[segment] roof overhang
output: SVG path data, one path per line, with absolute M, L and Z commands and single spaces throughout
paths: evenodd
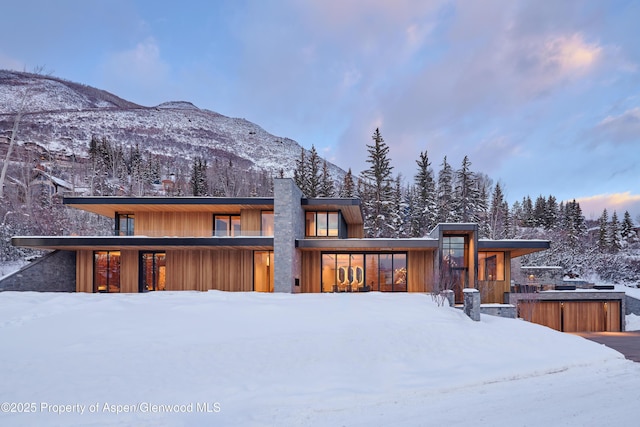
M 273 210 L 274 202 L 272 198 L 237 198 L 215 197 L 128 197 L 108 196 L 90 197 L 64 197 L 63 203 L 75 208 L 113 218 L 116 213 L 155 212 L 202 212 L 239 214 L 241 210 L 248 209 Z
M 78 250 L 119 250 L 124 249 L 147 250 L 172 249 L 232 249 L 273 250 L 273 237 L 268 236 L 238 237 L 155 237 L 133 236 L 64 236 L 60 237 L 46 236 L 26 237 L 18 236 L 11 239 L 11 245 L 39 249 Z
M 314 250 L 328 251 L 332 250 L 343 251 L 351 251 L 355 250 L 364 251 L 384 251 L 407 250 L 436 250 L 438 247 L 438 241 L 433 239 L 382 239 L 374 238 L 352 239 L 305 239 L 297 240 L 296 245 L 299 249 L 311 251 Z
M 487 251 L 510 252 L 512 258 L 521 256 L 540 251 L 546 250 L 550 248 L 550 241 L 546 240 L 520 240 L 516 239 L 504 240 L 494 240 L 480 239 L 478 242 L 478 251 Z
M 301 200 L 302 209 L 306 211 L 316 211 L 320 210 L 335 211 L 341 211 L 346 222 L 353 225 L 363 224 L 363 218 L 360 199 L 352 198 L 305 198 Z

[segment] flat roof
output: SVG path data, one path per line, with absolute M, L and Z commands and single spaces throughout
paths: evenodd
M 232 237 L 164 237 L 130 236 L 16 236 L 11 239 L 12 245 L 16 246 L 43 249 L 76 250 L 118 250 L 122 249 L 155 250 L 166 248 L 175 249 L 240 249 L 263 250 L 273 250 L 273 236 Z
M 85 197 L 64 197 L 63 203 L 75 208 L 113 218 L 117 212 L 123 213 L 144 212 L 199 212 L 224 213 L 238 213 L 243 209 L 273 210 L 274 203 L 273 198 L 258 198 L 198 197 L 135 197 L 113 196 L 89 196 Z
M 430 250 L 434 250 L 438 248 L 438 241 L 430 238 L 409 239 L 379 238 L 351 238 L 347 239 L 301 239 L 296 241 L 296 246 L 302 250 L 352 250 L 373 251 L 414 250 L 419 249 Z
M 517 257 L 528 254 L 549 249 L 550 247 L 550 241 L 546 240 L 506 239 L 502 240 L 478 239 L 478 251 L 499 251 L 510 252 L 512 257 Z

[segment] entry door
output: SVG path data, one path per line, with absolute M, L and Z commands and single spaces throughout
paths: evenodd
M 165 290 L 166 282 L 166 252 L 140 252 L 140 266 L 139 289 L 139 293 L 152 291 Z

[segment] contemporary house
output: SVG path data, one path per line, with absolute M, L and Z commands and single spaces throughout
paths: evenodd
M 437 281 L 446 281 L 456 289 L 459 300 L 462 288 L 480 289 L 483 303 L 504 303 L 511 288 L 510 259 L 549 248 L 549 240 L 487 240 L 479 238 L 477 224 L 440 224 L 425 238 L 383 239 L 364 238 L 362 210 L 358 199 L 330 198 L 305 198 L 292 179 L 274 179 L 274 198 L 156 197 L 72 197 L 63 199 L 68 206 L 114 218 L 114 236 L 62 236 L 14 237 L 11 243 L 18 246 L 57 250 L 70 254 L 75 272 L 75 290 L 79 292 L 142 292 L 166 290 L 210 290 L 303 293 L 338 292 L 430 292 Z

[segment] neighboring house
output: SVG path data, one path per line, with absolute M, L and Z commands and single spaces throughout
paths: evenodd
M 377 239 L 364 238 L 363 221 L 360 200 L 340 198 L 305 198 L 291 179 L 274 179 L 274 198 L 156 197 L 73 197 L 64 199 L 64 203 L 72 207 L 113 218 L 115 222 L 115 236 L 13 237 L 12 244 L 17 246 L 75 252 L 75 289 L 79 292 L 144 292 L 158 290 L 207 290 L 281 292 L 430 292 L 436 281 L 456 287 L 459 297 L 464 286 L 480 289 L 483 302 L 504 303 L 510 291 L 512 258 L 549 248 L 550 242 L 541 240 L 492 240 L 478 239 L 478 224 L 438 224 L 427 238 Z

